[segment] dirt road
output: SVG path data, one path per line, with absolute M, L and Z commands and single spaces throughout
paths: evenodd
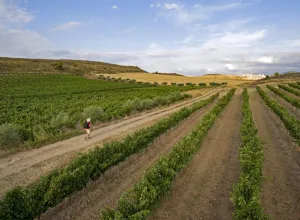
M 142 127 L 145 127 L 150 125 L 178 110 L 184 106 L 189 106 L 195 102 L 205 98 L 222 90 L 223 89 L 215 89 L 205 95 L 158 110 L 124 120 L 120 122 L 93 131 L 91 135 L 92 139 L 85 141 L 85 135 L 78 136 L 62 141 L 36 149 L 11 155 L 5 158 L 0 158 L 0 198 L 5 191 L 17 185 L 25 185 L 37 180 L 40 176 L 45 174 L 50 170 L 68 163 L 72 158 L 76 157 L 77 153 L 91 148 L 109 138 L 116 138 L 120 136 L 120 134 L 128 134 L 133 132 Z
M 145 150 L 132 156 L 127 160 L 109 170 L 102 176 L 98 180 L 91 183 L 83 190 L 77 193 L 64 201 L 63 203 L 44 214 L 41 219 L 69 220 L 70 219 L 83 219 L 87 220 L 94 219 L 99 219 L 100 211 L 104 209 L 104 207 L 114 207 L 120 196 L 136 182 L 142 178 L 144 171 L 152 165 L 164 154 L 168 153 L 173 148 L 174 144 L 189 133 L 196 125 L 206 113 L 210 109 L 213 107 L 214 103 L 211 104 L 201 109 L 194 113 L 184 121 L 183 121 L 171 131 L 163 135 L 152 144 Z
M 255 90 L 252 90 L 250 97 L 250 102 L 254 120 L 258 130 L 258 134 L 265 143 L 264 146 L 264 166 L 263 173 L 266 179 L 264 180 L 263 191 L 261 197 L 261 201 L 266 213 L 270 214 L 272 220 L 293 220 L 300 219 L 300 148 L 293 143 L 293 140 L 278 117 L 266 106 Z
M 203 141 L 202 147 L 187 166 L 180 172 L 173 183 L 170 195 L 165 197 L 149 219 L 167 219 L 171 220 L 182 219 L 203 219 L 207 220 L 212 219 L 218 220 L 225 219 L 230 219 L 233 211 L 233 206 L 229 198 L 229 194 L 234 183 L 238 181 L 240 171 L 240 167 L 238 157 L 238 148 L 241 142 L 239 129 L 241 124 L 242 119 L 241 106 L 242 102 L 241 95 L 241 90 L 237 90 L 235 95 L 232 100 L 210 130 L 207 137 Z

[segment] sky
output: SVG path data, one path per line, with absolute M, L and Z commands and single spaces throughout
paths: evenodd
M 270 74 L 275 72 L 300 71 L 300 0 L 180 0 L 176 1 L 164 0 L 47 0 L 0 0 L 0 56 L 11 57 L 45 58 L 58 59 L 80 59 L 138 66 L 149 72 L 174 72 L 192 76 L 210 73 L 239 74 L 249 73 Z

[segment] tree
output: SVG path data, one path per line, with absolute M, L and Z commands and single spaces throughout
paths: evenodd
M 273 75 L 277 76 L 281 75 L 277 72 Z

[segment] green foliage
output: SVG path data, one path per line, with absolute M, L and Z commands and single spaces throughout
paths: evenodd
M 292 87 L 296 89 L 299 89 L 300 91 L 300 84 L 298 83 L 290 83 L 288 84 L 291 88 Z
M 135 111 L 126 111 L 121 107 L 129 100 L 133 100 L 138 99 L 140 103 L 144 100 L 152 100 L 158 97 L 167 97 L 177 91 L 186 91 L 194 88 L 190 86 L 184 87 L 175 87 L 163 86 L 155 87 L 151 85 L 111 82 L 100 80 L 91 80 L 76 76 L 60 74 L 33 74 L 19 75 L 0 75 L 0 125 L 9 123 L 17 125 L 30 132 L 34 138 L 34 142 L 44 140 L 73 132 L 77 125 L 90 116 L 94 121 L 105 122 L 123 117 Z M 183 96 L 178 101 L 187 97 Z M 150 101 L 143 101 L 148 104 Z M 109 79 L 113 80 L 111 76 Z
M 171 82 L 171 86 L 172 85 L 174 86 L 178 84 L 174 82 Z
M 239 149 L 239 155 L 241 167 L 242 168 L 240 176 L 238 183 L 234 185 L 232 192 L 230 194 L 230 198 L 233 203 L 235 207 L 233 214 L 233 219 L 236 220 L 245 220 L 243 219 L 260 220 L 267 219 L 267 217 L 264 213 L 263 208 L 260 203 L 260 194 L 263 181 L 263 175 L 262 171 L 264 158 L 262 144 L 262 142 L 258 136 L 257 129 L 253 120 L 249 102 L 249 96 L 246 87 L 243 92 L 243 106 L 242 104 L 243 121 L 240 130 L 242 139 L 242 143 Z
M 198 86 L 206 86 L 208 84 L 204 83 L 199 83 Z
M 98 106 L 92 106 L 84 108 L 84 109 L 82 113 L 82 119 L 85 120 L 88 118 L 91 118 L 92 121 L 106 121 L 108 118 L 107 114 L 103 111 L 102 107 Z
M 162 85 L 167 85 L 169 83 L 167 82 L 162 82 Z
M 271 77 L 268 75 L 266 75 L 265 79 L 269 79 Z
M 288 92 L 300 97 L 300 91 L 296 89 L 294 89 L 291 87 L 284 85 L 280 85 L 279 83 L 278 87 Z
M 144 149 L 158 137 L 176 125 L 197 110 L 207 105 L 217 98 L 220 94 L 216 94 L 207 99 L 198 102 L 194 104 L 189 108 L 184 108 L 174 113 L 167 118 L 163 119 L 154 125 L 140 130 L 131 135 L 127 136 L 124 140 L 105 144 L 102 148 L 97 147 L 82 155 L 70 163 L 66 168 L 56 171 L 44 177 L 39 181 L 31 185 L 22 188 L 18 187 L 8 191 L 0 203 L 0 219 L 33 219 L 48 209 L 57 205 L 65 198 L 75 192 L 83 189 L 87 184 L 90 179 L 96 179 L 109 168 L 125 160 L 130 156 Z M 135 216 L 142 216 L 147 212 L 142 212 Z M 105 215 L 111 216 L 110 211 Z
M 208 83 L 211 85 L 209 86 L 221 86 L 221 84 L 219 83 L 213 82 Z
M 60 71 L 64 70 L 64 66 L 62 62 L 57 62 L 55 65 L 55 69 L 60 70 Z
M 299 146 L 300 146 L 300 125 L 299 120 L 298 120 L 292 115 L 282 106 L 278 103 L 270 98 L 258 85 L 257 88 L 256 86 L 258 92 L 263 99 L 265 103 L 269 106 L 272 111 L 277 114 L 284 124 L 286 128 L 289 132 L 292 137 L 294 137 Z
M 19 126 L 12 124 L 3 124 L 1 125 L 0 126 L 0 148 L 2 148 L 6 149 L 12 147 L 19 147 L 24 141 L 32 139 L 32 134 L 25 129 Z
M 185 83 L 185 85 L 189 85 L 190 86 L 194 84 L 190 82 L 186 82 L 188 83 Z
M 293 98 L 288 95 L 280 90 L 281 89 L 278 89 L 269 85 L 267 85 L 267 88 L 273 92 L 277 95 L 284 99 L 284 100 L 288 102 L 294 106 L 300 109 L 300 100 L 298 99 Z
M 145 219 L 149 214 L 155 205 L 159 203 L 160 199 L 170 191 L 171 184 L 177 173 L 184 167 L 194 154 L 201 146 L 202 140 L 212 126 L 219 115 L 229 102 L 233 95 L 235 90 L 233 88 L 229 93 L 220 100 L 214 108 L 210 111 L 190 134 L 184 138 L 174 146 L 172 151 L 167 156 L 162 156 L 156 164 L 147 170 L 141 181 L 136 184 L 130 189 L 122 195 L 115 210 L 112 209 L 104 210 L 101 215 L 101 219 L 105 220 L 112 219 Z
M 277 72 L 273 75 L 277 76 L 281 75 Z
M 184 83 L 179 83 L 176 85 L 180 86 L 184 86 Z

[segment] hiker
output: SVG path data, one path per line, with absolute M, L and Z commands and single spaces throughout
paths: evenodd
M 90 139 L 91 137 L 90 138 L 91 126 L 91 120 L 89 117 L 84 124 L 84 129 L 86 130 L 87 136 L 86 135 L 85 139 Z

